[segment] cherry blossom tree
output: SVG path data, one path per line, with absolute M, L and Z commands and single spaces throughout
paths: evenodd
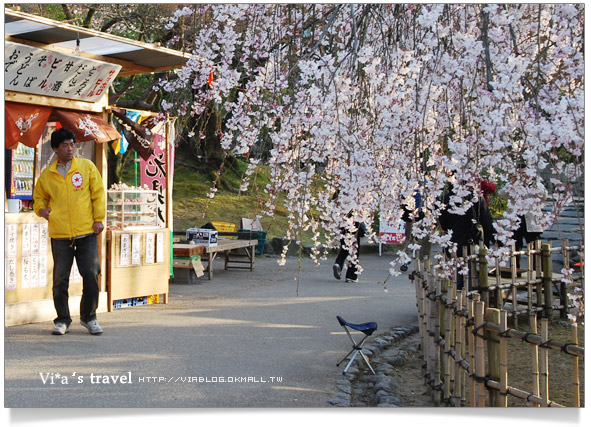
M 443 233 L 437 223 L 443 209 L 442 192 L 451 182 L 454 186 L 451 211 L 464 213 L 479 196 L 478 181 L 482 176 L 504 185 L 509 198 L 507 211 L 495 222 L 499 247 L 493 252 L 500 254 L 510 247 L 519 216 L 530 211 L 544 228 L 550 226 L 566 204 L 570 203 L 583 174 L 584 130 L 584 107 L 583 4 L 521 4 L 499 5 L 465 4 L 386 5 L 380 4 L 280 5 L 258 4 L 219 4 L 179 8 L 164 27 L 170 31 L 198 16 L 200 24 L 192 29 L 192 58 L 173 77 L 161 80 L 158 87 L 164 94 L 163 109 L 179 117 L 198 117 L 209 111 L 217 112 L 216 131 L 224 154 L 249 158 L 250 164 L 242 190 L 262 160 L 254 154 L 264 135 L 273 144 L 267 163 L 273 169 L 266 211 L 271 217 L 282 193 L 290 216 L 286 237 L 298 240 L 301 230 L 313 230 L 315 259 L 322 259 L 321 243 L 333 247 L 343 234 L 342 227 L 355 232 L 355 222 L 373 223 L 377 212 L 388 224 L 399 224 L 404 207 L 423 210 L 423 219 L 413 224 L 413 235 L 454 250 L 450 233 Z M 413 193 L 420 188 L 424 206 L 414 207 Z M 203 129 L 195 128 L 190 136 L 204 139 Z M 406 254 L 400 253 L 392 265 L 406 261 Z M 518 171 L 517 164 L 526 162 L 525 174 Z M 214 184 L 209 194 L 212 198 L 217 190 Z M 345 232 L 350 247 L 354 239 Z M 337 189 L 339 199 L 331 199 Z

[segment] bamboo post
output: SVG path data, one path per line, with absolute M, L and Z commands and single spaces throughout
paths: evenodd
M 546 318 L 552 319 L 552 311 L 553 289 L 552 282 L 551 259 L 550 244 L 544 244 L 542 250 L 542 259 L 543 277 L 542 277 L 544 293 L 544 313 Z
M 479 249 L 479 256 L 478 260 L 479 266 L 479 285 L 485 306 L 490 307 L 491 298 L 489 294 L 488 263 L 486 257 L 488 253 L 488 249 L 484 246 Z
M 512 312 L 514 327 L 518 329 L 518 322 L 517 291 L 516 281 L 517 273 L 517 257 L 521 255 L 515 255 L 515 246 L 513 243 L 512 248 L 513 253 L 511 259 L 511 284 L 512 306 Z
M 533 393 L 536 397 L 540 395 L 540 386 L 539 363 L 539 347 L 535 344 L 531 344 L 532 364 L 532 379 Z M 537 335 L 538 331 L 537 324 L 537 316 L 535 312 L 532 312 L 529 317 L 529 325 L 530 333 Z M 535 403 L 534 402 L 534 406 L 539 407 L 539 404 Z
M 568 291 L 566 282 L 561 282 L 560 287 L 560 299 L 563 303 L 560 309 L 560 318 L 565 319 L 567 318 L 568 308 Z M 570 267 L 569 251 L 568 249 L 569 239 L 563 239 L 562 244 L 563 261 L 563 265 L 564 269 L 569 269 Z
M 442 354 L 440 342 L 441 338 L 441 298 L 437 298 L 441 295 L 441 283 L 439 279 L 435 279 L 435 300 L 433 304 L 434 306 L 434 319 L 435 323 L 433 329 L 433 365 L 434 369 L 433 382 L 433 400 L 436 406 L 439 406 L 441 401 L 441 390 L 442 368 L 441 364 Z
M 528 245 L 528 256 L 527 281 L 527 290 L 528 296 L 527 300 L 528 312 L 528 316 L 532 312 L 533 308 L 533 291 L 532 282 L 535 277 L 533 259 L 534 255 L 533 250 L 534 246 L 532 241 Z
M 508 344 L 506 335 L 503 334 L 499 336 L 499 365 L 500 383 L 501 389 L 498 397 L 497 406 L 502 407 L 508 407 L 508 401 L 507 395 L 508 385 Z M 507 312 L 504 310 L 500 310 L 500 326 L 501 332 L 505 332 L 507 329 Z
M 433 344 L 432 340 L 434 319 L 433 321 L 433 306 L 432 301 L 429 295 L 432 289 L 432 278 L 430 271 L 426 273 L 425 304 L 425 344 L 425 363 L 426 369 L 425 378 L 428 380 L 432 378 L 432 350 Z
M 475 367 L 476 363 L 475 352 L 474 319 L 475 307 L 477 295 L 473 295 L 473 297 L 468 304 L 469 318 L 471 325 L 468 332 L 468 353 L 470 369 L 470 383 L 469 398 L 471 407 L 476 407 L 476 380 L 475 376 L 476 372 Z
M 542 263 L 541 252 L 541 242 L 542 241 L 538 240 L 534 242 L 536 251 L 535 256 L 536 261 L 535 264 L 535 276 L 536 280 L 541 277 L 541 268 Z M 536 284 L 536 299 L 537 307 L 543 307 L 543 284 Z
M 548 348 L 540 346 L 540 364 L 541 392 L 541 396 L 544 406 L 549 406 L 549 376 L 548 353 Z M 545 318 L 541 320 L 541 335 L 543 343 L 548 341 L 548 327 L 549 319 Z
M 580 392 L 579 369 L 579 356 L 573 356 L 573 407 L 580 407 Z M 571 340 L 574 345 L 578 346 L 578 328 L 576 324 L 572 324 L 572 336 Z
M 483 380 L 485 377 L 485 352 L 484 339 L 482 338 L 484 321 L 484 303 L 480 301 L 476 302 L 475 315 L 475 326 L 477 333 L 475 337 L 476 349 L 476 365 L 477 387 L 476 398 L 477 400 L 476 407 L 486 407 L 486 389 Z
M 456 406 L 459 407 L 462 400 L 463 392 L 462 394 L 463 384 L 463 370 L 460 362 L 463 357 L 463 350 L 464 342 L 463 338 L 465 334 L 464 325 L 464 318 L 461 313 L 463 308 L 463 300 L 465 292 L 463 289 L 457 299 L 457 312 L 455 324 L 456 331 L 455 334 L 455 343 L 456 359 L 454 381 L 454 396 L 456 399 Z
M 502 282 L 501 279 L 501 273 L 500 260 L 498 256 L 495 256 L 495 283 L 497 287 L 496 290 L 496 302 L 495 307 L 501 309 L 503 308 L 504 304 L 503 291 L 500 287 Z
M 424 292 L 421 281 L 421 277 L 423 277 L 423 271 L 421 262 L 417 262 L 417 272 L 414 276 L 416 299 L 417 297 L 417 307 L 418 321 L 420 341 L 421 341 L 420 345 L 421 351 L 425 352 L 424 351 L 424 299 Z
M 445 315 L 444 324 L 444 335 L 445 339 L 443 353 L 443 382 L 444 386 L 443 393 L 443 400 L 448 402 L 451 395 L 451 372 L 453 364 L 451 359 L 450 352 L 452 337 L 452 325 L 453 319 L 452 306 L 451 303 L 445 305 L 444 311 Z M 442 280 L 442 287 L 443 293 L 447 298 L 450 303 L 452 299 L 451 295 L 452 293 L 449 285 L 449 280 Z
M 496 334 L 488 330 L 484 330 L 484 335 L 486 339 L 488 355 L 488 375 L 492 380 L 500 382 L 501 373 L 500 364 L 500 350 L 499 343 L 496 339 Z M 492 308 L 488 308 L 485 313 L 486 315 L 486 321 L 495 324 L 500 325 L 501 321 L 501 317 L 500 310 Z M 491 406 L 499 406 L 500 396 L 498 390 L 490 390 L 490 398 Z

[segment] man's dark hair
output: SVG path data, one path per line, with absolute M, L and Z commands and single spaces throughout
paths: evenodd
M 51 147 L 57 149 L 61 143 L 65 140 L 70 139 L 75 143 L 75 137 L 74 133 L 70 130 L 65 128 L 61 128 L 51 133 Z

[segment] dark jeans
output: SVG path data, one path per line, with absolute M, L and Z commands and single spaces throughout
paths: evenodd
M 80 319 L 86 322 L 96 319 L 96 310 L 98 306 L 99 292 L 99 286 L 98 277 L 100 273 L 100 263 L 98 254 L 97 235 L 93 234 L 88 236 L 72 240 L 51 239 L 54 266 L 53 275 L 53 296 L 57 317 L 53 323 L 62 322 L 68 325 L 72 322 L 68 305 L 69 293 L 68 294 L 70 272 L 75 258 L 81 276 L 83 280 L 83 292 L 80 305 Z
M 341 268 L 341 271 L 344 267 L 344 264 L 349 254 L 348 250 L 345 246 L 345 240 L 341 239 L 340 243 L 341 247 L 340 251 L 335 261 Z M 346 274 L 346 279 L 357 280 L 358 275 L 357 270 L 357 266 L 353 266 L 352 264 L 349 264 Z M 356 251 L 357 259 L 359 259 L 359 255 L 360 239 L 357 235 L 356 247 L 354 250 Z

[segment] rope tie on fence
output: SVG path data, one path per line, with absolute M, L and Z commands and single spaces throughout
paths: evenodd
M 478 331 L 486 326 L 486 323 L 484 323 L 475 328 L 474 329 L 471 333 L 477 337 L 484 339 L 486 338 L 484 335 L 480 334 L 478 334 Z
M 528 337 L 531 335 L 535 335 L 533 336 L 537 335 L 532 333 L 526 332 L 521 338 L 522 341 L 528 343 L 533 344 L 532 342 L 528 341 Z
M 568 347 L 571 346 L 571 345 L 576 347 L 577 345 L 578 344 L 571 342 L 567 342 L 569 343 L 565 343 L 561 348 L 561 352 L 562 351 L 567 354 L 573 356 L 577 356 L 577 354 L 573 353 L 568 350 Z
M 483 377 L 480 376 L 475 373 L 471 373 L 473 374 L 469 374 L 469 378 L 470 377 L 474 378 L 474 380 L 480 383 L 485 383 L 492 379 L 487 375 Z
M 540 344 L 539 343 L 539 347 L 544 348 L 551 348 L 548 344 L 553 340 L 551 339 L 549 340 L 548 340 Z

